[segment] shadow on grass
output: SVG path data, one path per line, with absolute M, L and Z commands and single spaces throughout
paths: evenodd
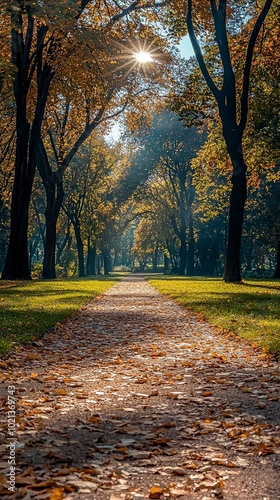
M 178 292 L 173 289 L 169 296 L 175 299 L 185 306 L 195 308 L 195 310 L 205 310 L 207 314 L 208 309 L 218 310 L 221 316 L 235 314 L 244 314 L 249 315 L 249 319 L 253 317 L 257 319 L 269 318 L 278 320 L 280 318 L 279 314 L 280 306 L 280 293 L 272 293 L 268 294 L 264 293 L 251 293 L 217 292 L 209 291 L 205 293 L 206 297 L 200 291 L 187 293 L 189 292 L 187 291 Z
M 113 276 L 109 275 L 89 276 L 81 278 L 77 277 L 73 278 L 59 278 L 51 280 L 52 279 L 35 279 L 28 281 L 18 281 L 0 280 L 0 292 L 2 292 L 16 288 L 21 289 L 26 287 L 30 287 L 34 290 L 37 286 L 41 286 L 45 284 L 48 286 L 50 285 L 55 287 L 64 286 L 68 283 L 81 283 L 81 281 L 88 283 L 88 282 L 119 281 L 123 278 L 123 276 L 114 274 Z
M 192 281 L 209 283 L 218 282 L 225 285 L 225 287 L 233 285 L 239 287 L 245 286 L 250 287 L 255 287 L 271 289 L 278 291 L 280 291 L 280 279 L 273 279 L 273 284 L 267 284 L 269 280 L 271 282 L 272 280 L 265 278 L 257 278 L 243 279 L 245 280 L 240 282 L 228 283 L 224 282 L 221 277 L 216 277 L 194 276 L 176 276 L 164 275 L 154 276 L 144 275 L 148 282 L 151 282 L 155 280 L 170 281 L 186 281 L 190 282 Z
M 275 290 L 280 292 L 280 280 L 278 279 L 274 281 L 276 282 L 274 283 L 278 283 L 278 286 L 269 285 L 265 284 L 260 284 L 252 282 L 244 281 L 243 284 L 245 286 L 251 287 L 264 288 Z M 267 283 L 267 280 L 265 280 L 263 281 Z
M 234 332 L 238 335 L 252 342 L 256 341 L 275 355 L 279 357 L 280 349 L 279 315 L 280 307 L 280 287 L 271 285 L 267 280 L 262 284 L 260 280 L 237 284 L 226 284 L 220 279 L 195 279 L 186 277 L 176 278 L 149 279 L 150 283 L 167 296 L 174 299 L 182 305 L 202 314 L 207 320 L 213 324 Z
M 117 277 L 103 277 L 89 278 L 88 279 L 48 280 L 39 280 L 31 282 L 9 283 L 7 287 L 5 282 L 1 282 L 0 293 L 1 323 L 0 338 L 0 353 L 7 354 L 13 345 L 25 343 L 37 337 L 43 336 L 45 332 L 50 330 L 59 321 L 63 321 L 81 307 L 92 300 L 106 292 L 118 279 Z

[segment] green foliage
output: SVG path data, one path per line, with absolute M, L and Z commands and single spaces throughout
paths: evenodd
M 161 279 L 148 278 L 151 283 L 161 292 L 175 299 L 181 304 L 201 314 L 210 323 L 234 333 L 250 342 L 256 342 L 261 346 L 277 356 L 280 356 L 280 330 L 279 317 L 280 295 L 280 281 L 256 280 L 251 279 L 241 284 L 225 284 L 221 279 L 200 279 L 165 277 Z
M 17 345 L 28 342 L 40 337 L 54 326 L 58 322 L 63 320 L 75 311 L 82 305 L 108 290 L 117 278 L 111 278 L 100 277 L 88 279 L 62 279 L 54 281 L 36 280 L 32 282 L 0 282 L 0 289 L 1 332 L 0 337 L 0 354 L 6 354 Z

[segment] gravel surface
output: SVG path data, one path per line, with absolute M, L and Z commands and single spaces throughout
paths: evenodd
M 104 295 L 92 301 L 73 316 L 27 348 L 18 349 L 9 359 L 1 362 L 1 431 L 0 494 L 2 498 L 92 500 L 138 500 L 150 498 L 204 499 L 273 500 L 280 499 L 279 476 L 280 469 L 279 400 L 280 369 L 278 363 L 260 349 L 253 347 L 234 335 L 220 332 L 192 313 L 159 293 L 141 277 L 132 275 L 117 283 Z M 9 479 L 11 451 L 15 450 L 16 472 L 16 492 L 9 491 Z M 16 428 L 7 412 L 12 410 L 13 399 L 16 399 Z

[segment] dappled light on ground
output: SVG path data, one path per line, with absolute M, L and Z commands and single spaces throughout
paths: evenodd
M 152 498 L 208 499 L 212 498 L 239 499 L 276 499 L 279 465 L 279 366 L 270 356 L 233 335 L 216 330 L 203 320 L 161 295 L 141 278 L 128 277 L 100 298 L 83 307 L 81 312 L 32 345 L 30 349 L 21 349 L 1 364 L 2 373 L 3 421 L 1 476 L 2 496 L 7 495 L 7 425 L 4 420 L 7 410 L 7 387 L 14 384 L 17 401 L 17 477 L 18 499 L 126 500 Z

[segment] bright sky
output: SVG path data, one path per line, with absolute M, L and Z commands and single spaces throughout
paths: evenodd
M 178 47 L 181 53 L 182 57 L 186 58 L 187 59 L 193 56 L 194 54 L 189 37 L 187 34 L 181 41 Z M 120 134 L 120 128 L 118 123 L 116 122 L 113 126 L 109 135 L 109 139 L 110 138 L 117 140 Z
M 187 59 L 193 56 L 194 54 L 190 40 L 188 35 L 185 35 L 187 36 L 183 37 L 178 47 L 180 51 L 182 56 Z

